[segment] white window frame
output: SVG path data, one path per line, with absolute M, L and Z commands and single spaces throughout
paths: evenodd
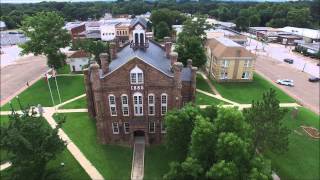
M 167 113 L 168 109 L 167 107 L 168 101 L 168 95 L 166 93 L 162 93 L 161 96 L 160 103 L 161 101 L 161 115 L 165 115 Z M 164 104 L 163 101 L 163 96 L 167 97 L 166 98 L 166 102 Z M 167 109 L 164 111 L 166 111 L 164 114 L 163 112 L 163 108 Z
M 244 71 L 241 76 L 241 79 L 249 79 L 250 75 L 250 72 L 248 71 Z M 244 78 L 243 76 L 244 74 Z
M 150 121 L 149 124 L 149 133 L 153 133 L 152 134 L 156 132 L 156 123 L 154 121 Z M 151 128 L 153 124 L 153 131 L 151 131 Z
M 122 95 L 121 96 L 122 110 L 123 116 L 129 116 L 129 106 L 128 102 L 129 98 L 128 100 L 128 95 L 124 94 Z M 122 98 L 126 98 L 126 104 L 124 103 L 124 99 Z M 127 114 L 125 114 L 125 108 L 127 108 Z
M 133 94 L 133 98 L 134 114 L 136 116 L 143 116 L 143 94 L 139 92 L 137 92 Z M 137 100 L 135 100 L 135 97 L 137 97 Z M 141 104 L 140 101 L 140 100 L 141 100 Z M 140 98 L 142 99 L 138 99 Z
M 155 114 L 155 95 L 151 93 L 152 94 L 148 94 L 148 115 L 150 116 L 154 116 Z M 154 98 L 153 99 L 153 101 L 154 102 L 150 103 L 150 97 Z M 153 108 L 153 113 L 150 113 L 150 108 Z
M 165 127 L 165 123 L 162 119 L 161 124 L 161 133 L 164 133 L 162 134 L 166 133 L 166 128 L 163 129 L 164 125 Z
M 251 61 L 252 60 L 248 59 L 246 61 L 245 59 L 244 66 L 245 67 L 251 67 L 252 65 L 251 66 Z
M 125 134 L 129 134 L 130 132 L 130 127 L 129 122 L 124 122 L 123 126 L 124 130 L 124 132 Z M 128 132 L 127 130 L 128 128 Z
M 228 79 L 228 71 L 224 69 L 222 69 L 220 73 L 220 79 Z
M 221 62 L 221 66 L 225 68 L 227 68 L 229 65 L 229 61 L 227 60 L 222 60 Z
M 137 66 L 135 66 L 130 72 L 130 83 L 133 84 L 143 84 L 144 82 L 143 71 Z
M 108 97 L 109 102 L 110 114 L 112 116 L 117 116 L 116 101 L 116 97 L 112 94 L 111 93 Z M 111 103 L 111 97 L 115 98 L 114 99 L 114 103 Z M 114 108 L 114 111 L 111 109 Z M 115 112 L 114 114 L 112 113 Z
M 119 130 L 119 126 L 118 122 L 113 122 L 112 125 L 112 130 L 113 134 L 119 134 L 120 132 Z M 117 131 L 114 130 L 118 129 L 117 130 Z

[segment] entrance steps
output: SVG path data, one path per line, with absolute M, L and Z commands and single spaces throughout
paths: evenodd
M 134 147 L 132 164 L 131 179 L 132 180 L 143 180 L 144 172 L 144 162 L 145 146 L 145 142 L 144 137 L 135 137 Z

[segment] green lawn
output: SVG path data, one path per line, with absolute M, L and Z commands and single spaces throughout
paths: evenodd
M 211 89 L 210 87 L 204 78 L 199 74 L 197 74 L 196 81 L 196 88 L 210 93 L 214 94 Z
M 94 121 L 88 117 L 88 113 L 66 113 L 66 121 L 63 125 L 63 129 L 77 146 L 79 147 L 82 152 L 104 177 L 106 179 L 130 179 L 132 156 L 132 149 L 128 147 L 124 147 L 113 145 L 103 145 L 98 143 L 96 137 L 96 126 Z M 55 115 L 56 118 L 59 115 Z
M 3 150 L 1 146 L 0 147 L 0 163 L 2 163 L 8 161 L 10 159 L 10 155 L 6 152 L 8 151 Z M 0 116 L 0 123 L 1 127 L 3 127 L 7 126 L 7 125 L 9 121 L 9 117 L 7 116 Z
M 299 180 L 303 179 L 310 180 L 315 180 L 320 179 L 319 169 L 320 159 L 319 152 L 320 144 L 319 139 L 313 139 L 306 134 L 300 126 L 302 125 L 309 126 L 313 126 L 319 130 L 319 116 L 309 110 L 304 108 L 300 108 L 299 113 L 296 119 L 293 119 L 289 112 L 285 119 L 285 125 L 292 130 L 289 139 L 290 142 L 289 147 L 289 151 L 282 155 L 278 155 L 270 152 L 266 153 L 267 157 L 271 159 L 273 168 L 280 177 L 282 179 Z
M 159 180 L 163 179 L 163 175 L 169 171 L 169 163 L 173 161 L 178 160 L 179 154 L 171 153 L 168 151 L 164 145 L 154 145 L 156 146 L 146 147 L 145 154 L 145 160 L 144 179 L 147 180 Z
M 87 108 L 87 104 L 86 97 L 82 97 L 82 98 L 76 100 L 72 102 L 66 104 L 59 108 L 62 109 L 76 109 Z
M 20 94 L 19 95 L 20 100 L 23 106 L 30 105 L 35 105 L 40 104 L 43 106 L 52 106 L 52 103 L 49 91 L 48 86 L 45 80 L 41 79 Z M 57 80 L 60 91 L 62 102 L 85 93 L 84 88 L 84 81 L 82 76 L 60 76 L 56 78 L 58 79 Z M 51 78 L 50 81 L 52 91 L 55 103 L 57 104 L 59 103 L 58 94 L 56 88 L 55 82 L 53 78 Z M 18 103 L 16 99 L 12 99 L 12 103 L 15 109 L 20 109 Z M 1 110 L 10 110 L 10 107 L 8 102 L 7 104 L 2 107 L 1 106 Z
M 82 180 L 89 180 L 90 178 L 84 170 L 80 165 L 74 158 L 66 148 L 62 153 L 57 156 L 57 158 L 52 161 L 48 163 L 48 169 L 57 169 L 61 168 L 60 179 L 69 180 L 75 180 L 73 179 Z M 0 147 L 0 159 L 1 163 L 10 160 L 10 156 Z M 9 117 L 7 116 L 0 116 L 0 123 L 2 127 L 7 125 L 9 121 Z M 5 172 L 1 172 L 1 179 L 10 179 L 10 174 L 11 172 L 10 167 L 9 169 L 4 171 Z M 62 168 L 60 164 L 63 162 L 65 164 Z
M 295 100 L 289 96 L 277 87 L 272 84 L 257 74 L 254 74 L 254 80 L 251 82 L 234 82 L 218 83 L 213 80 L 211 80 L 213 84 L 219 92 L 223 97 L 239 103 L 251 103 L 253 99 L 254 100 L 257 100 L 262 99 L 262 94 L 272 88 L 276 90 L 278 99 L 282 102 L 295 102 Z
M 58 69 L 57 68 L 57 73 L 60 74 L 70 74 L 71 73 L 70 68 L 71 67 L 67 64 L 64 65 L 64 66 Z
M 196 97 L 195 104 L 198 105 L 214 105 L 225 104 L 229 104 L 225 102 L 215 98 L 211 97 L 199 92 L 196 92 Z

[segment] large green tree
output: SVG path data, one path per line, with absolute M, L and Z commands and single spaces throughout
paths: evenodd
M 279 104 L 279 100 L 276 98 L 276 94 L 275 90 L 271 89 L 265 93 L 264 92 L 262 101 L 252 102 L 252 108 L 244 110 L 244 114 L 246 119 L 250 123 L 252 128 L 254 129 L 254 133 L 253 144 L 255 148 L 262 152 L 268 150 L 279 153 L 287 151 L 289 142 L 288 137 L 290 132 L 288 128 L 283 125 L 283 118 L 287 112 L 287 109 L 280 108 Z
M 195 122 L 192 131 L 188 154 L 185 161 L 172 163 L 169 171 L 164 177 L 167 179 L 232 179 L 271 179 L 271 170 L 269 161 L 268 161 L 256 152 L 252 142 L 253 142 L 253 135 L 250 124 L 245 119 L 242 113 L 238 110 L 234 108 L 225 108 L 219 107 L 216 116 L 215 113 L 209 113 L 197 112 Z
M 47 56 L 48 60 L 48 67 L 60 68 L 64 63 L 65 57 L 59 48 L 64 48 L 70 44 L 70 40 L 71 38 L 67 31 L 68 30 L 63 29 L 64 24 L 64 20 L 58 13 L 54 12 L 39 12 L 32 16 L 27 16 L 22 22 L 21 29 L 25 35 L 29 38 L 29 41 L 19 46 L 22 48 L 22 54 L 34 53 L 36 55 L 43 55 Z
M 109 50 L 109 44 L 105 42 L 98 40 L 100 41 L 97 41 L 89 39 L 78 39 L 80 40 L 76 40 L 73 44 L 73 49 L 79 49 L 89 53 L 92 55 L 91 59 L 95 60 L 100 66 L 101 64 L 99 56 L 102 53 L 107 52 L 105 53 L 110 53 Z
M 170 30 L 166 22 L 162 21 L 160 23 L 159 21 L 159 25 L 158 23 L 155 30 L 155 35 L 157 39 L 163 39 L 165 37 L 170 35 Z
M 48 162 L 56 158 L 56 155 L 64 150 L 65 146 L 65 142 L 58 137 L 58 130 L 60 125 L 53 129 L 49 126 L 43 117 L 37 117 L 34 113 L 30 113 L 29 109 L 26 109 L 22 115 L 14 113 L 9 116 L 9 125 L 5 127 L 1 127 L 1 134 L 0 138 L 1 147 L 11 155 L 10 160 L 12 164 L 12 168 L 11 179 L 21 180 L 28 179 L 33 179 L 42 180 L 52 178 L 52 168 L 49 172 L 47 166 Z

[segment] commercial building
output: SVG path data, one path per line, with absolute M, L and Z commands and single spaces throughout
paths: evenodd
M 243 82 L 252 81 L 255 61 L 255 56 L 247 50 L 242 46 L 227 38 L 223 37 L 219 37 L 217 38 L 209 39 L 206 43 L 206 53 L 207 57 L 206 70 L 210 77 L 214 78 L 218 82 Z
M 146 144 L 161 143 L 164 137 L 166 131 L 163 119 L 166 113 L 173 108 L 180 108 L 186 103 L 195 100 L 196 80 L 196 67 L 192 67 L 192 60 L 188 60 L 188 67 L 183 67 L 182 63 L 177 62 L 178 54 L 170 51 L 172 43 L 166 38 L 164 46 L 146 38 L 146 24 L 141 18 L 132 20 L 130 27 L 129 43 L 120 48 L 113 41 L 110 45 L 110 54 L 100 54 L 101 67 L 97 64 L 91 64 L 89 69 L 84 70 L 84 75 L 88 108 L 89 115 L 96 119 L 97 134 L 99 142 L 106 144 L 114 143 L 121 144 L 133 144 L 135 137 L 144 137 Z

